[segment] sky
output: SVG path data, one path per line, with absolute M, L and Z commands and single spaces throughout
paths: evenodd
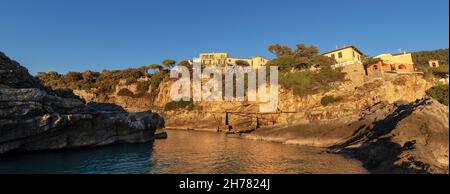
M 200 52 L 227 52 L 233 57 L 241 57 L 264 56 L 270 59 L 274 57 L 267 49 L 269 44 L 282 44 L 294 47 L 298 43 L 317 45 L 322 53 L 346 45 L 355 45 L 368 56 L 403 51 L 431 50 L 449 47 L 449 0 L 379 0 L 375 1 L 363 0 L 230 0 L 63 0 L 0 0 L 0 50 L 29 69 L 30 73 L 56 71 L 60 73 L 89 70 L 100 71 L 104 69 L 123 69 L 158 63 L 165 59 L 174 59 L 178 61 L 198 57 Z

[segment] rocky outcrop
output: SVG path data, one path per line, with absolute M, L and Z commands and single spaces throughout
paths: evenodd
M 380 102 L 366 109 L 360 113 L 358 119 L 348 122 L 340 121 L 312 123 L 281 127 L 271 127 L 259 129 L 252 133 L 243 136 L 249 139 L 271 141 L 289 144 L 330 147 L 333 152 L 353 156 L 362 161 L 365 167 L 372 173 L 448 173 L 449 137 L 449 111 L 447 107 L 432 99 L 426 98 L 410 103 L 396 103 Z
M 380 103 L 364 111 L 360 120 L 350 125 L 350 128 L 357 127 L 353 134 L 343 143 L 333 147 L 340 153 L 349 153 L 355 156 L 362 161 L 367 169 L 374 173 L 448 173 L 449 157 L 449 111 L 447 107 L 432 99 L 422 99 L 413 103 L 403 104 L 390 104 Z
M 22 67 L 16 62 L 11 60 L 2 53 L 0 54 L 0 154 L 12 151 L 36 151 L 45 150 L 68 149 L 101 146 L 116 143 L 139 143 L 153 140 L 155 129 L 164 127 L 164 120 L 158 114 L 150 112 L 134 113 L 129 113 L 114 105 L 91 104 L 87 106 L 83 101 L 68 94 L 51 90 L 43 86 Z

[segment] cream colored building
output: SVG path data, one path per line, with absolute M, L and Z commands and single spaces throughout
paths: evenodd
M 439 60 L 429 60 L 429 66 L 435 68 L 439 67 L 440 65 Z
M 402 53 L 398 54 L 383 54 L 373 57 L 376 58 L 383 60 L 384 63 L 391 64 L 415 64 L 413 63 L 412 54 L 410 53 Z
M 342 48 L 327 52 L 321 55 L 326 56 L 335 59 L 337 63 L 335 66 L 337 67 L 352 64 L 358 63 L 362 64 L 362 62 L 364 54 L 358 49 L 354 46 L 347 46 Z
M 201 63 L 205 65 L 212 65 L 223 66 L 227 65 L 230 66 L 234 66 L 240 63 L 245 63 L 255 68 L 266 65 L 269 60 L 263 57 L 259 56 L 258 56 L 251 58 L 237 58 L 229 57 L 229 53 L 201 53 L 200 56 Z

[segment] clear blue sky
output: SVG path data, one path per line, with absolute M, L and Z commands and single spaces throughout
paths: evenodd
M 273 57 L 267 50 L 268 45 L 278 43 L 292 46 L 300 42 L 317 45 L 322 52 L 334 49 L 338 46 L 353 44 L 370 56 L 386 52 L 398 52 L 398 48 L 408 51 L 429 50 L 449 47 L 449 0 L 381 0 L 373 1 L 351 0 L 306 0 L 229 0 L 225 1 L 203 0 L 41 0 L 0 0 L 0 50 L 18 61 L 29 69 L 31 73 L 54 70 L 58 72 L 111 69 L 122 69 L 156 63 L 166 58 L 178 60 L 195 57 L 201 52 L 217 52 L 226 51 L 237 57 L 247 57 L 258 55 Z

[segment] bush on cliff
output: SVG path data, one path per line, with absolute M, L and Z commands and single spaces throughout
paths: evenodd
M 433 87 L 426 91 L 427 95 L 435 99 L 441 103 L 447 106 L 449 106 L 449 85 L 441 85 Z
M 172 101 L 166 104 L 164 109 L 167 111 L 173 110 L 184 109 L 188 110 L 192 110 L 194 109 L 194 105 L 192 101 Z
M 301 96 L 318 93 L 329 90 L 331 87 L 331 83 L 345 80 L 345 74 L 340 69 L 324 68 L 317 72 L 308 71 L 292 72 L 287 72 L 281 73 L 279 79 L 280 85 L 288 89 L 293 89 L 294 95 Z
M 150 86 L 152 90 L 152 91 L 156 91 L 156 90 L 159 86 L 162 81 L 167 77 L 168 77 L 169 73 L 165 71 L 162 71 L 160 72 L 155 73 L 151 76 L 150 81 Z
M 138 68 L 131 68 L 124 70 L 104 70 L 100 72 L 86 71 L 82 73 L 76 72 L 71 72 L 61 75 L 56 72 L 47 72 L 49 73 L 39 72 L 37 76 L 44 85 L 53 88 L 51 89 L 90 90 L 100 94 L 110 94 L 114 92 L 115 86 L 119 84 L 121 80 L 125 80 L 125 85 L 137 84 L 138 89 L 137 94 L 139 96 L 143 96 L 148 90 L 151 85 L 152 90 L 156 90 L 163 79 L 167 77 L 168 73 L 167 71 L 162 71 L 151 74 L 147 73 L 150 67 L 143 66 Z M 143 77 L 147 77 L 151 80 L 142 83 L 137 80 Z
M 342 97 L 338 96 L 336 97 L 332 95 L 328 95 L 330 96 L 324 96 L 321 100 L 322 107 L 323 106 L 327 106 L 334 103 L 338 102 L 342 100 Z
M 129 90 L 125 88 L 121 89 L 120 89 L 118 93 L 116 94 L 120 96 L 124 96 L 133 97 L 134 95 L 134 93 Z

